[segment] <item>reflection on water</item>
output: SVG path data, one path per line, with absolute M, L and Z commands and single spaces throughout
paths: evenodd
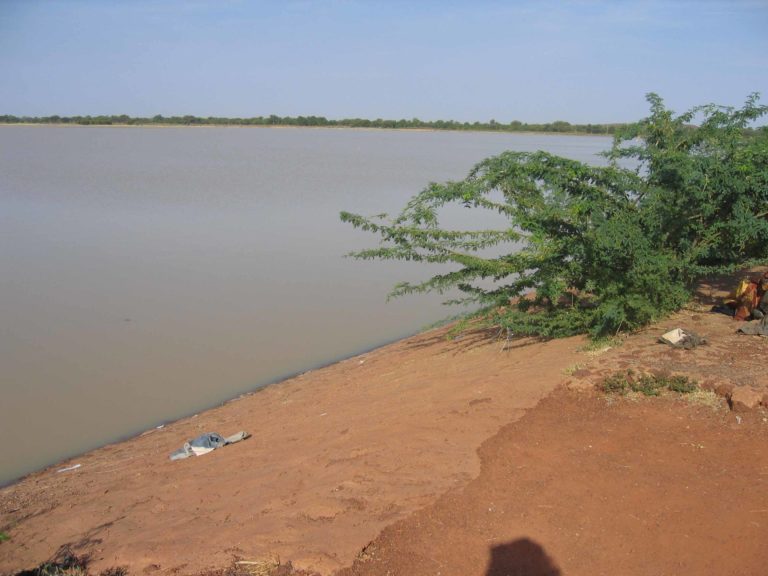
M 400 263 L 362 262 L 341 258 L 347 252 L 375 241 L 337 220 L 341 209 L 370 214 L 396 210 L 429 181 L 460 178 L 480 159 L 507 149 L 548 151 L 590 161 L 611 143 L 608 138 L 459 133 L 291 129 L 2 127 L 0 131 L 0 407 L 0 432 L 5 440 L 0 467 L 0 484 L 51 462 L 217 403 L 258 386 L 405 335 L 450 313 L 436 297 L 413 297 L 385 303 L 386 293 L 397 280 L 425 278 L 422 267 Z

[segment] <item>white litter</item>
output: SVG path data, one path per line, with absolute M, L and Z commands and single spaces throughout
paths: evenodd
M 681 328 L 676 328 L 662 335 L 661 338 L 669 343 L 674 345 L 678 343 L 685 338 L 685 333 Z

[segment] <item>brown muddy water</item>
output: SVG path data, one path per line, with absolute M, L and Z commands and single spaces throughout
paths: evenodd
M 353 261 L 342 256 L 350 250 L 372 245 L 376 240 L 338 221 L 340 209 L 367 214 L 394 212 L 430 181 L 462 178 L 475 162 L 504 150 L 544 150 L 593 163 L 610 144 L 609 138 L 510 134 L 299 129 L 47 127 L 0 126 L 0 435 L 3 439 L 0 484 L 56 461 L 205 408 L 285 377 L 402 337 L 457 311 L 440 306 L 440 296 L 413 297 L 386 302 L 386 294 L 396 281 L 424 278 L 427 274 L 418 264 Z M 479 226 L 490 223 L 464 211 L 446 215 L 456 223 Z

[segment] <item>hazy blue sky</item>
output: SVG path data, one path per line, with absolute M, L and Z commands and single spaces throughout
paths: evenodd
M 0 1 L 0 112 L 19 115 L 88 114 L 256 116 L 274 114 L 470 120 L 603 122 L 636 120 L 646 114 L 645 92 L 657 91 L 677 112 L 707 101 L 740 106 L 749 92 L 760 91 L 768 101 L 768 0 L 692 1 L 508 1 L 291 0 L 279 1 L 214 0 L 130 1 L 106 0 Z

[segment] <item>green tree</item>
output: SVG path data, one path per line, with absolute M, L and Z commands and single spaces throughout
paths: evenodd
M 651 116 L 617 133 L 607 167 L 596 167 L 545 153 L 507 152 L 479 163 L 464 180 L 430 185 L 414 197 L 395 218 L 362 216 L 342 211 L 341 220 L 381 236 L 380 247 L 352 253 L 355 258 L 405 260 L 428 263 L 452 263 L 453 269 L 415 284 L 398 283 L 391 295 L 456 290 L 461 296 L 448 302 L 472 302 L 480 306 L 477 316 L 519 334 L 561 336 L 585 332 L 596 334 L 637 328 L 681 306 L 688 299 L 694 282 L 707 272 L 728 270 L 753 260 L 768 258 L 768 139 L 763 131 L 748 131 L 746 127 L 768 111 L 753 94 L 740 110 L 712 105 L 702 106 L 676 117 L 656 94 L 650 94 Z M 505 228 L 482 230 L 447 230 L 438 224 L 442 208 L 457 203 L 471 209 L 498 212 L 509 221 Z M 635 170 L 620 166 L 628 161 L 636 163 Z M 698 127 L 690 125 L 694 119 L 702 119 Z

